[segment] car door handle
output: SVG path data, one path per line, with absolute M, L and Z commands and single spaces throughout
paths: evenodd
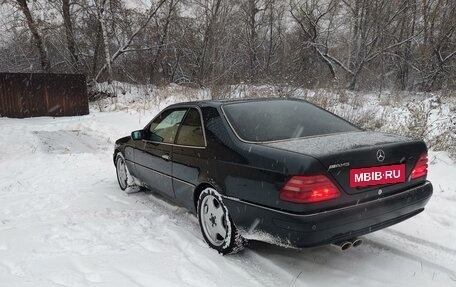
M 171 160 L 170 159 L 170 156 L 167 154 L 163 154 L 161 157 L 167 161 Z

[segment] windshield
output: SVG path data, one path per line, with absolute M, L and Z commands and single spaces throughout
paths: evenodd
M 243 140 L 254 142 L 261 142 L 281 140 L 344 132 L 359 131 L 359 128 L 340 118 L 328 112 L 305 101 L 299 100 L 263 100 L 261 101 L 252 101 L 226 104 L 222 107 L 230 123 L 239 137 Z

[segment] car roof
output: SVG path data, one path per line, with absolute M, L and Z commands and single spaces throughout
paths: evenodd
M 191 101 L 173 104 L 168 107 L 178 107 L 183 106 L 194 105 L 202 107 L 218 107 L 225 104 L 236 103 L 248 102 L 265 101 L 274 101 L 295 100 L 304 101 L 304 100 L 296 98 L 280 97 L 270 97 L 266 98 L 233 98 L 227 99 L 209 100 L 205 100 Z

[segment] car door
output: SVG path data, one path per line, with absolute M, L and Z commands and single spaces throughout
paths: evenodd
M 173 150 L 173 144 L 179 126 L 187 111 L 187 108 L 177 108 L 175 109 L 168 109 L 164 111 L 151 122 L 144 130 L 143 148 L 137 152 L 135 156 L 136 162 L 136 170 L 140 175 L 140 177 L 149 188 L 173 199 L 174 195 L 172 184 L 172 163 L 171 159 Z
M 199 110 L 195 107 L 190 107 L 180 126 L 175 140 L 175 144 L 173 148 L 173 184 L 176 200 L 192 211 L 194 209 L 193 198 L 193 193 L 196 186 L 205 173 L 208 162 L 208 151 L 206 145 L 205 135 Z

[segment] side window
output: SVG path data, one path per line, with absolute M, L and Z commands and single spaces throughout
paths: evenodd
M 201 122 L 200 115 L 197 109 L 191 108 L 188 112 L 185 118 L 182 123 L 177 136 L 176 144 L 191 146 L 204 147 L 205 145 L 203 132 Z
M 151 123 L 149 130 L 151 134 L 149 139 L 162 142 L 167 143 L 173 143 L 178 128 L 187 110 L 188 109 L 175 109 L 171 110 L 168 110 L 164 112 Z

